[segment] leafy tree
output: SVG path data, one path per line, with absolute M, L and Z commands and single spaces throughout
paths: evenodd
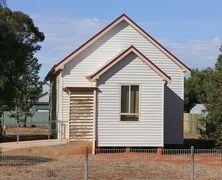
M 32 19 L 28 15 L 21 12 L 14 12 L 7 8 L 3 6 L 1 1 L 0 12 L 0 72 L 0 110 L 2 113 L 6 104 L 9 107 L 17 107 L 21 104 L 18 100 L 22 93 L 28 94 L 26 101 L 30 103 L 30 104 L 35 101 L 35 96 L 30 94 L 36 94 L 39 90 L 40 86 L 38 76 L 40 66 L 37 60 L 34 56 L 34 53 L 41 49 L 38 43 L 44 41 L 44 34 L 38 30 L 38 29 L 34 24 Z M 25 98 L 24 95 L 21 97 Z
M 213 141 L 216 147 L 222 147 L 222 53 L 218 57 L 214 70 L 209 68 L 202 70 L 194 69 L 191 74 L 191 77 L 185 80 L 185 111 L 188 112 L 192 107 L 195 103 L 202 103 L 206 104 L 207 110 L 207 115 L 203 119 L 206 124 L 206 129 L 201 132 L 202 136 L 208 139 Z M 222 52 L 222 46 L 219 50 Z
M 208 99 L 207 110 L 208 114 L 207 115 L 204 119 L 206 123 L 206 130 L 202 132 L 202 135 L 207 138 L 213 141 L 216 147 L 222 147 L 222 54 L 220 54 L 217 60 L 215 67 L 211 84 L 212 85 L 210 91 L 208 91 L 207 98 Z
M 5 8 L 6 6 L 6 0 L 0 0 L 0 8 Z
M 21 12 L 13 12 L 7 8 L 0 8 L 0 50 L 1 48 L 0 55 L 0 99 L 7 104 L 11 104 L 12 100 L 15 94 L 17 82 L 23 74 L 27 73 L 26 69 L 29 64 L 33 61 L 35 61 L 34 53 L 40 49 L 38 42 L 44 41 L 44 36 L 42 32 L 39 32 L 38 28 L 34 24 L 31 18 L 27 15 Z
M 207 99 L 207 95 L 209 90 L 210 92 L 211 85 L 211 81 L 213 73 L 213 70 L 210 68 L 208 68 L 203 70 L 193 69 L 189 78 L 185 79 L 184 98 L 184 108 L 185 112 L 189 112 L 192 107 L 197 103 L 202 103 L 206 104 L 208 100 Z
M 38 74 L 41 67 L 40 63 L 39 65 L 37 59 L 33 59 L 26 67 L 26 74 L 22 75 L 18 81 L 17 82 L 16 96 L 13 100 L 13 103 L 15 107 L 16 113 L 14 114 L 17 118 L 18 120 L 22 117 L 24 117 L 24 127 L 26 127 L 26 121 L 28 116 L 32 116 L 34 115 L 30 111 L 33 105 L 37 103 L 38 99 L 41 97 L 42 93 L 42 88 L 43 82 L 39 81 L 39 77 Z

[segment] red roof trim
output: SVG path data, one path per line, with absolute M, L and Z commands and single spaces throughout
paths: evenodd
M 100 34 L 107 29 L 113 24 L 124 16 L 125 16 L 127 15 L 123 14 L 122 15 L 109 24 L 104 28 L 97 33 L 83 44 L 78 48 L 71 53 L 67 56 L 61 61 L 57 64 L 55 65 L 57 66 L 63 62 L 69 57 L 76 52 L 86 45 L 87 43 L 91 41 Z
M 76 49 L 62 60 L 58 63 L 54 65 L 47 75 L 45 79 L 49 79 L 48 78 L 46 78 L 50 76 L 50 72 L 54 70 L 52 69 L 56 69 L 54 68 L 63 62 L 73 54 L 80 50 L 82 48 L 91 41 L 104 31 L 107 29 L 116 22 L 123 17 L 127 15 L 123 14 L 120 16 L 112 22 L 106 26 L 92 37 L 84 43 L 78 48 Z
M 132 46 L 142 57 L 143 55 L 143 59 L 144 57 L 148 62 L 149 60 L 149 64 L 150 63 L 162 73 L 170 80 L 171 80 L 170 76 L 169 76 L 156 65 L 150 60 L 141 52 L 136 48 L 133 46 Z
M 139 29 L 144 33 L 156 43 L 168 53 L 173 57 L 181 64 L 185 67 L 190 71 L 192 70 L 182 62 L 174 55 L 167 49 L 162 45 L 155 39 L 144 30 L 137 24 L 131 19 L 126 15 L 124 16 L 126 17 Z M 171 59 L 168 55 L 163 52 L 168 57 Z
M 103 66 L 97 71 L 93 74 L 85 77 L 88 79 L 92 79 L 102 71 L 118 59 L 128 51 L 130 52 L 124 56 L 122 59 L 128 55 L 130 53 L 134 51 L 131 50 L 135 50 L 138 53 L 146 60 L 151 64 L 167 78 L 169 79 L 167 80 L 171 80 L 171 78 L 157 66 L 145 56 L 145 55 L 132 45 L 133 46 L 131 46 L 122 52 L 116 57 L 115 58 L 110 60 L 108 63 Z
M 87 79 L 92 79 L 94 77 L 104 69 L 110 65 L 111 64 L 117 59 L 125 53 L 130 49 L 133 47 L 131 46 L 122 52 L 117 56 L 109 61 L 98 70 L 94 73 L 91 75 L 87 76 Z
M 179 64 L 180 64 L 190 71 L 192 70 L 188 67 L 177 58 L 164 47 L 150 35 L 138 25 L 131 19 L 125 14 L 123 14 L 120 16 L 102 29 L 102 30 L 97 33 L 87 41 L 78 48 L 71 53 L 58 63 L 53 66 L 47 75 L 46 74 L 45 80 L 48 80 L 50 78 L 51 74 L 53 74 L 56 67 L 59 65 L 72 55 L 88 44 L 88 43 L 94 39 L 103 32 L 111 26 L 116 22 L 123 17 L 125 17 L 130 21 L 139 29 L 156 43 L 175 59 L 175 60 L 179 62 Z M 163 52 L 164 54 L 172 60 L 172 58 L 167 55 L 167 54 Z M 178 66 L 182 67 L 179 65 L 178 65 Z

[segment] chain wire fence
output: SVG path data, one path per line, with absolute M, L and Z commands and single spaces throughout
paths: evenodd
M 41 124 L 40 120 L 38 126 L 32 126 L 34 127 L 26 126 L 28 127 L 19 126 L 18 122 L 17 125 L 17 127 L 11 126 L 5 126 L 7 125 L 3 124 L 3 135 L 4 136 L 0 137 L 0 142 L 14 142 L 31 141 L 38 140 L 55 139 L 59 139 L 61 140 L 66 138 L 67 125 L 66 127 L 66 124 L 68 123 L 60 120 L 56 120 L 50 121 L 47 120 L 47 124 Z
M 84 147 L 77 149 L 69 143 L 69 145 L 63 146 L 30 148 L 24 149 L 18 149 L 10 148 L 2 150 L 0 157 L 0 179 L 33 179 L 31 180 L 40 179 L 59 179 L 99 179 L 103 180 L 108 179 L 115 179 L 119 180 L 126 179 L 186 179 L 221 179 L 222 175 L 222 149 L 171 149 L 127 148 L 100 148 L 96 149 L 95 155 L 92 155 L 90 149 Z

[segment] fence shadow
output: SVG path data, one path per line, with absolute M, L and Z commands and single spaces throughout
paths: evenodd
M 36 156 L 17 155 L 0 155 L 0 167 L 3 166 L 31 166 L 39 164 L 44 163 L 55 161 L 55 159 L 46 157 Z

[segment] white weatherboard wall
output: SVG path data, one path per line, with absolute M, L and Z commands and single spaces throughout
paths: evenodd
M 55 114 L 56 115 L 52 116 L 52 122 L 55 126 L 56 121 L 59 121 L 59 123 L 57 123 L 57 130 L 55 129 L 52 131 L 58 131 L 57 134 L 58 135 L 57 138 L 60 139 L 68 139 L 69 137 L 69 110 L 70 100 L 68 92 L 66 92 L 62 89 L 64 88 L 62 75 L 61 71 L 56 77 L 54 84 L 55 82 L 56 84 L 56 89 L 54 93 L 56 93 L 56 101 L 55 99 L 56 105 Z
M 98 81 L 98 99 L 97 106 L 98 110 L 97 115 L 97 131 L 97 140 L 98 146 L 163 146 L 163 90 L 164 82 L 158 74 L 151 69 L 141 60 L 133 54 L 130 54 L 105 73 Z M 139 122 L 120 122 L 120 84 L 139 84 L 140 88 L 140 118 Z
M 123 21 L 90 46 L 71 61 L 64 66 L 62 77 L 63 75 L 63 87 L 88 87 L 92 85 L 89 82 L 84 76 L 89 75 L 94 72 L 123 49 L 127 49 L 129 46 L 133 45 L 147 57 L 167 74 L 171 77 L 171 82 L 168 86 L 170 91 L 166 90 L 165 101 L 165 128 L 164 132 L 166 135 L 164 144 L 183 143 L 183 136 L 181 132 L 183 128 L 183 85 L 183 73 L 181 69 L 170 59 L 150 42 L 132 27 L 127 23 Z M 181 101 L 176 101 L 179 99 Z
M 57 105 L 56 104 L 57 111 L 56 109 L 57 115 L 57 119 L 55 120 L 60 121 L 61 121 L 62 117 L 62 84 L 61 71 L 57 76 L 57 88 L 56 86 L 57 90 L 57 95 L 56 99 Z M 59 133 L 59 129 L 61 129 L 61 125 L 59 122 L 57 125 L 58 135 L 58 139 L 61 139 L 62 137 L 60 131 Z
M 177 65 L 157 48 L 138 32 L 124 21 L 112 29 L 102 37 L 71 61 L 65 65 L 64 74 L 63 72 L 64 81 L 63 79 L 64 86 L 69 86 L 86 87 L 90 86 L 89 81 L 84 77 L 91 74 L 97 70 L 108 61 L 115 56 L 121 51 L 128 48 L 129 46 L 133 45 L 147 57 L 155 64 L 162 69 L 165 73 L 171 77 L 172 81 L 169 86 L 182 98 L 183 97 L 182 86 L 182 69 Z
M 64 135 L 66 139 L 69 139 L 69 118 L 70 108 L 69 110 L 70 106 L 70 96 L 68 92 L 63 91 L 62 94 L 62 105 L 63 103 L 62 108 L 62 116 L 63 128 L 62 130 Z

